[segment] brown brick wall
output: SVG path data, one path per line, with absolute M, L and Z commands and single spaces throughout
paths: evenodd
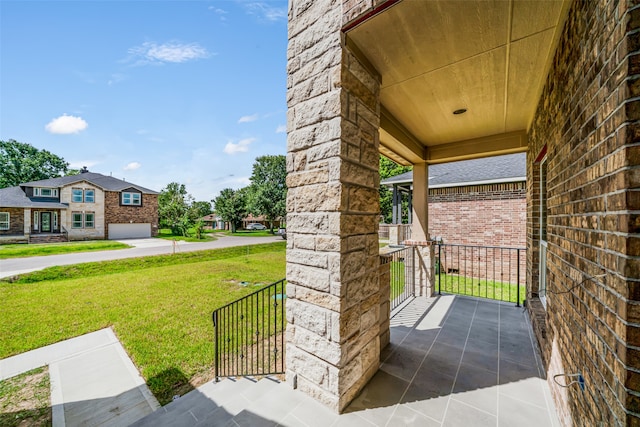
M 546 358 L 549 382 L 561 420 L 565 425 L 640 425 L 640 244 L 640 148 L 637 142 L 640 134 L 640 103 L 636 99 L 640 93 L 640 32 L 640 10 L 628 1 L 577 1 L 573 3 L 530 131 L 527 176 L 528 197 L 527 230 L 529 276 L 527 281 L 531 291 L 537 291 L 539 246 L 536 159 L 546 144 L 547 156 L 547 175 L 548 292 L 544 327 L 536 327 L 536 333 Z M 583 373 L 586 386 L 584 393 L 576 386 L 560 389 L 551 378 L 558 373 Z M 539 304 L 529 304 L 540 308 L 533 313 L 538 320 L 543 309 Z
M 120 206 L 120 192 L 113 192 L 107 191 L 105 194 L 105 225 L 106 229 L 105 238 L 109 239 L 108 228 L 110 223 L 151 223 L 152 236 L 157 236 L 158 232 L 158 196 L 151 194 L 142 194 L 142 206 Z
M 445 243 L 453 243 L 471 245 L 514 247 L 525 247 L 526 198 L 524 182 L 504 184 L 470 186 L 436 189 L 429 189 L 429 232 L 432 237 L 442 237 Z
M 20 208 L 4 208 L 0 207 L 0 212 L 8 212 L 10 217 L 10 230 L 0 230 L 0 235 L 24 235 L 24 209 Z

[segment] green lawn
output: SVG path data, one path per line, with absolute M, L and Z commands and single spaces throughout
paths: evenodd
M 182 241 L 191 242 L 202 242 L 216 240 L 212 230 L 204 230 L 201 240 L 196 237 L 193 227 L 189 232 L 189 236 L 184 236 L 177 234 L 173 234 L 170 229 L 159 229 L 157 237 L 162 239 Z
M 83 252 L 109 250 L 122 249 L 132 247 L 128 245 L 116 241 L 102 240 L 90 241 L 40 244 L 16 244 L 0 245 L 0 259 L 17 258 L 39 256 L 61 254 L 76 252 Z
M 103 328 L 112 326 L 127 351 L 160 402 L 165 405 L 173 396 L 189 390 L 188 380 L 198 383 L 210 379 L 213 356 L 211 311 L 216 308 L 255 290 L 259 284 L 269 284 L 285 276 L 285 241 L 277 243 L 141 258 L 51 268 L 26 275 L 14 282 L 0 281 L 0 359 Z M 239 286 L 241 281 L 249 282 L 249 286 Z
M 517 284 L 513 283 L 473 278 L 452 274 L 441 274 L 439 283 L 437 274 L 436 276 L 436 292 L 439 284 L 442 292 L 473 296 L 515 303 L 518 291 Z M 519 302 L 522 303 L 526 297 L 526 289 L 525 285 L 521 285 Z

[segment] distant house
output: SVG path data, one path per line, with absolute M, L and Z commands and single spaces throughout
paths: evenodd
M 524 247 L 526 240 L 526 153 L 438 164 L 429 166 L 429 233 L 432 238 L 441 237 L 445 243 L 514 247 Z M 407 173 L 383 180 L 380 184 L 391 188 L 394 193 L 394 223 L 411 222 L 410 213 L 402 210 L 400 194 L 408 195 L 410 207 L 412 195 L 413 172 Z
M 156 236 L 158 232 L 158 193 L 154 191 L 129 182 L 89 171 L 84 168 L 80 174 L 25 183 L 12 187 L 0 189 L 0 242 L 22 241 L 41 242 L 66 240 L 117 239 L 135 238 Z
M 252 215 L 254 214 L 250 214 L 242 220 L 242 227 L 247 228 L 249 224 L 258 223 L 266 226 L 267 227 L 271 227 L 269 222 L 263 215 L 257 216 Z M 278 217 L 273 222 L 273 228 L 279 228 L 282 222 L 283 224 L 282 218 Z
M 220 218 L 217 214 L 213 213 L 200 218 L 200 219 L 204 224 L 205 229 L 218 229 L 222 230 L 229 229 L 228 224 Z

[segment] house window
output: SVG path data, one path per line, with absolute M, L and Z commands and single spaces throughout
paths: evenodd
M 83 226 L 83 214 L 79 212 L 73 212 L 72 215 L 72 228 L 82 228 Z
M 49 188 L 41 188 L 38 187 L 34 188 L 34 196 L 39 197 L 57 197 L 58 195 L 58 191 L 57 189 Z
M 58 229 L 58 212 L 53 212 L 53 229 L 56 230 Z
M 547 240 L 547 161 L 546 157 L 539 163 L 539 178 L 540 182 L 539 189 L 539 206 L 540 210 L 539 215 L 540 251 L 539 270 L 539 296 L 542 303 L 545 308 L 547 302 L 546 298 L 547 272 L 547 251 L 548 247 Z
M 85 203 L 94 203 L 95 199 L 95 190 L 93 189 L 85 189 L 84 192 L 84 199 Z
M 0 230 L 9 230 L 10 226 L 10 214 L 7 212 L 0 212 Z
M 123 192 L 122 195 L 122 204 L 125 205 L 131 205 L 140 206 L 141 204 L 141 194 L 139 193 Z
M 33 227 L 34 231 L 37 231 L 39 228 L 39 212 L 34 212 L 33 217 Z
M 72 190 L 72 202 L 77 203 L 82 203 L 83 201 L 83 191 L 82 189 L 74 188 Z
M 95 224 L 94 223 L 94 213 L 92 212 L 88 213 L 85 213 L 84 222 L 84 227 L 87 228 L 94 228 Z

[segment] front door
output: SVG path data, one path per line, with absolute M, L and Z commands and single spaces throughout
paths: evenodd
M 42 212 L 41 215 L 41 231 L 44 232 L 51 232 L 51 212 Z

